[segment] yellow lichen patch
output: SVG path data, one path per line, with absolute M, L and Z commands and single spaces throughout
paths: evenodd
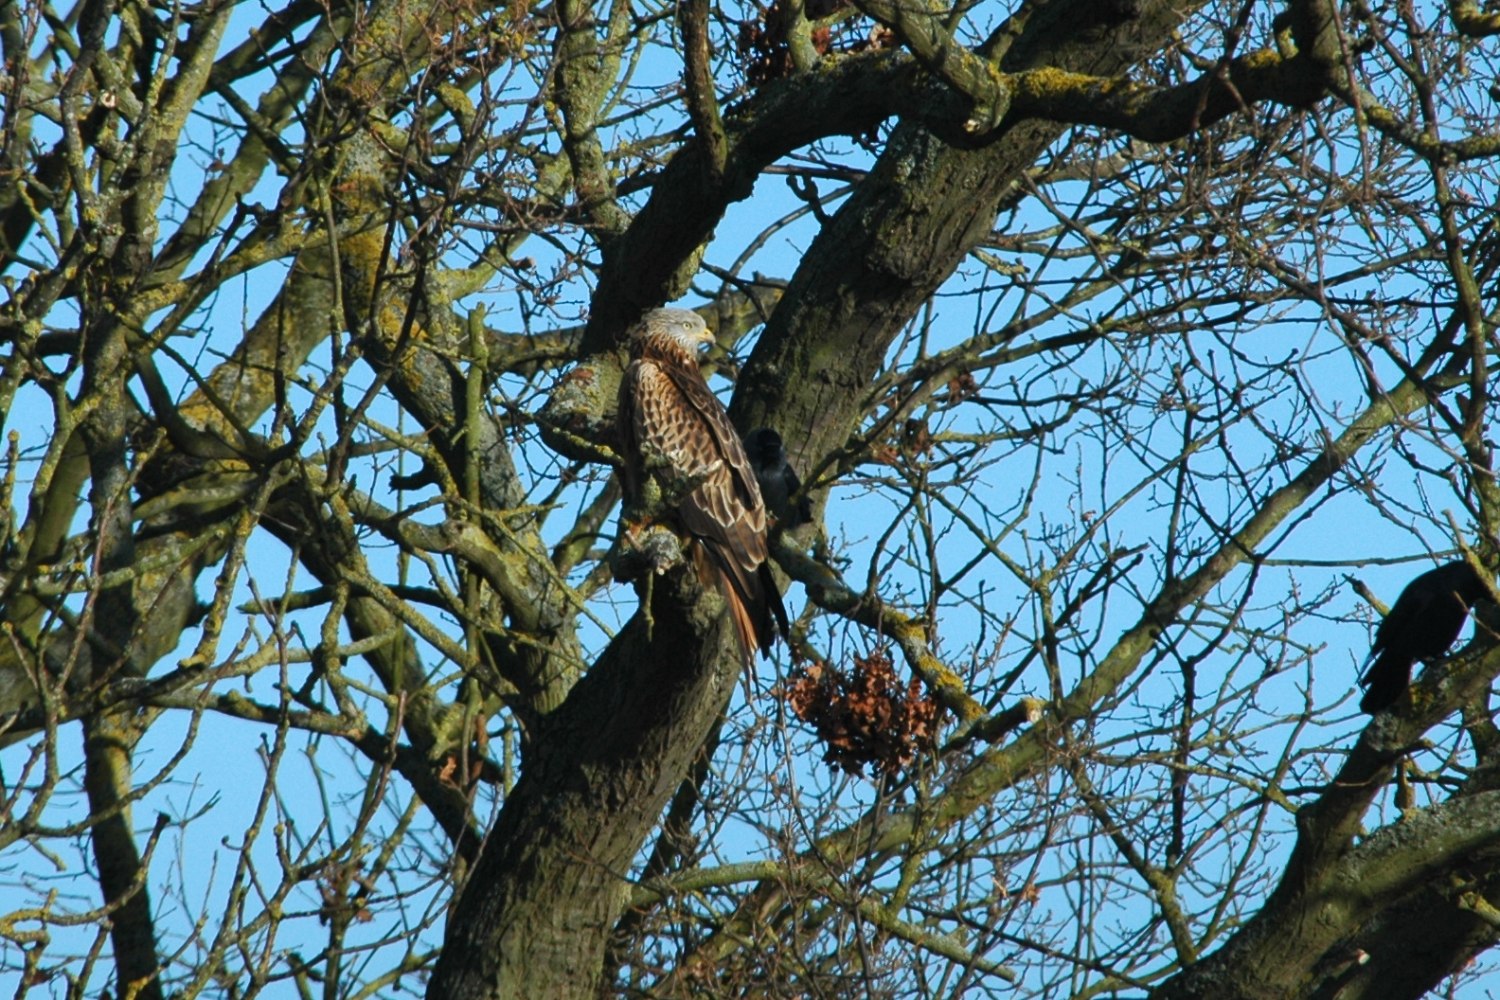
M 1278 67 L 1286 62 L 1286 57 L 1273 49 L 1260 49 L 1240 57 L 1237 61 L 1239 68 L 1248 71 L 1261 72 Z
M 1016 74 L 1010 78 L 1010 85 L 1017 94 L 1038 100 L 1054 101 L 1070 94 L 1080 93 L 1092 88 L 1096 89 L 1117 84 L 1112 80 L 1068 71 L 1052 67 L 1043 67 Z

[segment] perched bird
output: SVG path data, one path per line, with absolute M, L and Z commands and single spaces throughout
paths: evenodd
M 1417 660 L 1429 660 L 1445 653 L 1457 637 L 1473 603 L 1488 595 L 1486 584 L 1467 562 L 1460 560 L 1443 565 L 1418 575 L 1405 588 L 1378 627 L 1374 644 L 1359 683 L 1367 689 L 1360 702 L 1361 710 L 1372 715 L 1394 704 L 1409 685 L 1411 668 Z
M 619 425 L 624 462 L 622 480 L 626 503 L 637 501 L 654 467 L 693 485 L 675 504 L 676 519 L 695 544 L 689 549 L 699 576 L 718 587 L 728 606 L 747 664 L 757 648 L 768 654 L 777 633 L 788 634 L 786 613 L 767 562 L 767 514 L 754 471 L 727 413 L 699 371 L 697 348 L 714 340 L 701 318 L 689 310 L 665 308 L 649 311 L 629 333 L 630 360 L 620 386 Z
M 811 520 L 811 501 L 805 496 L 792 501 L 801 488 L 801 480 L 788 461 L 781 436 L 771 428 L 759 428 L 744 439 L 745 449 L 755 474 L 766 508 L 776 519 L 778 526 L 784 530 L 790 530 Z

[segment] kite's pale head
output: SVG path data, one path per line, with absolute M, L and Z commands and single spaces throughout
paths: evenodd
M 698 314 L 690 310 L 674 308 L 658 308 L 645 313 L 632 331 L 632 339 L 662 336 L 667 337 L 688 354 L 696 354 L 701 346 L 714 343 L 714 337 Z

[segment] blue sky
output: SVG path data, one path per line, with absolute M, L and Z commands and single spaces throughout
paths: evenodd
M 1050 367 L 1051 357 L 1005 366 L 981 378 L 981 389 L 1000 403 L 927 413 L 934 430 L 960 438 L 1060 410 L 1079 387 L 1097 389 L 1127 370 L 1164 403 L 1080 420 L 1080 433 L 999 455 L 977 475 L 941 469 L 956 479 L 944 492 L 999 539 L 996 547 L 1028 569 L 1042 566 L 1076 543 L 1093 552 L 1140 546 L 1158 557 L 1175 496 L 1173 476 L 1156 474 L 1173 460 L 1192 427 L 1183 397 L 1206 410 L 1240 407 L 1217 441 L 1190 460 L 1202 508 L 1235 525 L 1248 511 L 1236 464 L 1261 470 L 1247 484 L 1261 491 L 1303 467 L 1307 450 L 1274 457 L 1271 430 L 1306 450 L 1364 404 L 1364 374 L 1315 309 L 1253 315 L 1233 336 L 1201 331 L 1143 352 L 1107 340 Z M 1279 628 L 1286 596 L 1327 593 L 1327 600 L 1292 622 L 1280 670 L 1264 682 L 1234 641 L 1202 660 L 1200 691 L 1263 684 L 1233 748 L 1247 763 L 1283 752 L 1289 741 L 1327 750 L 1298 761 L 1309 784 L 1332 767 L 1362 721 L 1350 700 L 1306 730 L 1295 716 L 1305 690 L 1320 708 L 1347 697 L 1368 643 L 1371 615 L 1341 578 L 1353 571 L 1387 602 L 1450 541 L 1440 529 L 1444 511 L 1463 513 L 1439 476 L 1407 473 L 1400 454 L 1384 444 L 1358 463 L 1377 470 L 1393 501 L 1379 506 L 1354 489 L 1330 494 L 1278 536 L 1246 602 L 1247 624 Z M 195 916 L 222 914 L 241 833 L 257 811 L 272 734 L 258 726 L 210 716 L 167 781 L 141 801 L 134 819 L 144 835 L 159 812 L 172 819 L 153 862 L 152 887 L 167 948 L 187 940 Z M 940 349 L 1034 311 L 1048 294 L 1061 295 L 1097 266 L 1093 257 L 1067 257 L 1077 238 L 1048 233 L 1057 220 L 1033 197 L 1002 222 L 989 262 L 971 258 L 917 322 L 901 357 Z M 353 824 L 370 766 L 330 740 L 293 733 L 276 774 L 280 803 L 271 802 L 251 855 L 264 871 L 278 870 L 277 840 L 290 850 L 335 839 Z M 868 464 L 833 488 L 827 525 L 854 583 L 876 578 L 885 599 L 919 606 L 929 580 L 897 544 L 928 542 L 908 526 L 885 540 L 893 518 L 907 516 L 892 467 Z M 964 577 L 964 593 L 943 598 L 938 653 L 989 678 L 1022 663 L 1039 628 L 1040 608 L 1015 575 L 991 558 Z M 750 198 L 730 208 L 706 257 L 710 264 L 787 278 L 817 231 L 808 214 L 779 229 L 742 262 L 745 247 L 767 224 L 802 206 L 781 177 L 764 176 Z M 851 811 L 871 801 L 872 786 L 832 776 L 795 722 L 758 731 L 750 756 L 761 763 L 754 773 L 783 777 L 810 800 L 824 795 Z M 200 334 L 175 346 L 203 367 L 235 344 L 285 276 L 279 263 L 227 284 L 202 315 Z M 1152 671 L 1131 702 L 1088 734 L 1100 748 L 1125 750 L 1160 745 L 1143 727 L 1161 723 L 1182 679 L 1170 656 Z M 83 840 L 76 839 L 60 873 L 22 844 L 0 859 L 33 893 L 60 884 L 69 909 L 92 907 Z M 1063 683 L 1072 686 L 1140 610 L 1123 594 L 1064 636 Z M 512 286 L 474 296 L 500 331 L 579 318 L 587 307 L 589 282 L 580 276 L 554 312 L 526 317 Z M 250 549 L 248 577 L 266 597 L 312 585 L 290 568 L 285 548 L 260 533 Z M 1145 303 L 1154 290 L 1122 284 L 1119 291 L 1063 312 L 1031 335 L 1046 339 Z M 931 510 L 931 553 L 948 573 L 974 558 L 977 540 L 939 504 Z M 288 910 L 302 912 L 267 947 L 315 952 L 324 938 L 314 886 L 307 882 L 294 895 Z M 408 920 L 435 913 L 445 897 L 440 861 L 411 848 L 398 861 L 417 871 Z M 51 436 L 47 401 L 24 388 L 5 423 L 34 457 Z M 139 754 L 139 777 L 153 776 L 187 740 L 186 719 L 160 721 Z M 716 844 L 726 861 L 772 853 L 775 840 L 731 813 Z M 1061 216 L 1086 219 L 1110 190 L 1074 181 L 1044 188 Z M 208 153 L 226 141 L 201 120 L 193 137 L 204 148 L 181 158 L 173 182 L 190 202 Z M 384 457 L 351 466 L 350 478 L 391 506 L 418 502 L 432 492 L 393 496 Z M 835 656 L 868 650 L 869 639 L 835 622 L 824 622 L 813 639 Z M 1192 627 L 1181 629 L 1181 656 L 1200 653 L 1224 619 L 1220 610 L 1206 606 Z M 388 578 L 421 581 L 420 571 L 372 536 L 366 554 Z M 1071 904 L 1060 853 L 1036 877 L 1055 880 L 1041 903 L 1066 920 Z M 557 463 L 533 441 L 524 445 L 537 499 L 551 493 Z M 1136 915 L 1137 896 L 1094 913 L 1101 945 Z M 244 636 L 251 646 L 274 638 L 267 620 L 246 616 L 226 630 L 221 656 Z M 609 626 L 634 612 L 635 597 L 618 587 L 591 609 Z M 587 484 L 563 494 L 548 534 L 561 532 L 590 493 Z M 320 617 L 300 614 L 284 627 L 293 647 L 316 642 Z M 1436 470 L 1445 460 L 1415 426 L 1399 443 Z M 1034 663 L 1002 698 L 1047 694 L 1047 678 Z M 1185 538 L 1178 571 L 1190 570 L 1214 531 L 1202 524 Z M 249 697 L 273 702 L 278 678 L 268 671 L 237 685 Z M 1359 150 L 1323 149 L 1333 177 L 1359 169 Z M 1342 246 L 1354 264 L 1376 251 L 1346 219 Z M 1433 760 L 1462 752 L 1456 727 L 1436 730 Z M 26 745 L 0 750 L 0 766 L 10 781 L 25 767 Z M 559 262 L 558 251 L 539 239 L 526 248 L 542 274 Z M 372 419 L 407 430 L 393 401 L 383 398 L 369 411 Z M 676 68 L 646 61 L 638 87 L 650 91 Z M 338 829 L 319 830 L 301 806 L 322 799 Z M 48 817 L 58 823 L 78 816 L 78 798 L 59 794 Z M 394 828 L 404 790 L 381 804 L 376 827 Z M 1349 287 L 1392 296 L 1405 278 L 1376 278 Z M 354 927 L 354 939 L 372 944 L 391 927 L 385 919 Z M 87 950 L 88 932 L 53 929 L 58 946 Z M 77 730 L 71 726 L 60 740 L 65 768 L 77 767 Z M 856 169 L 869 164 L 863 152 L 837 145 L 829 157 Z M 1234 603 L 1249 570 L 1242 567 L 1220 589 L 1224 603 Z M 253 197 L 272 204 L 281 180 L 268 176 Z M 1475 175 L 1476 202 L 1494 198 L 1489 176 Z M 1418 336 L 1436 317 L 1415 307 L 1411 325 Z M 388 725 L 383 706 L 365 701 L 371 726 Z M 1012 282 L 998 265 L 1027 268 L 1031 283 Z M 423 656 L 437 676 L 452 672 L 435 650 Z M 1204 863 L 1227 862 L 1237 841 L 1230 839 Z M 1331 276 L 1347 267 L 1336 255 L 1315 263 Z M 1017 403 L 1055 395 L 1061 402 L 1032 410 Z M 305 665 L 291 665 L 286 680 L 295 688 L 305 676 Z M 1018 248 L 999 238 L 1024 233 L 1035 240 Z M 1149 568 L 1131 584 L 1145 591 L 1155 583 Z M 535 409 L 540 392 L 508 400 Z M 788 606 L 800 612 L 804 596 L 793 586 Z M 491 816 L 495 801 L 482 795 L 477 812 Z M 751 718 L 737 695 L 735 725 Z M 387 945 L 372 962 L 376 967 L 401 946 Z M 715 280 L 702 273 L 695 288 L 712 292 Z M 1398 377 L 1393 364 L 1378 371 L 1388 385 Z M 795 824 L 777 802 L 773 822 Z M 211 598 L 212 574 L 200 581 L 200 596 Z M 1041 778 L 1033 795 L 1061 791 Z M 1058 250 L 1048 259 L 1035 249 L 1050 240 Z M 261 15 L 246 5 L 240 30 Z M 252 599 L 241 579 L 233 603 Z M 162 372 L 177 389 L 186 384 L 180 373 Z M 440 939 L 436 923 L 422 937 L 431 945 Z M 354 389 L 368 385 L 368 370 L 358 370 Z M 492 398 L 520 391 L 503 381 Z M 1211 372 L 1239 373 L 1216 385 Z M 180 901 L 162 890 L 181 884 Z M 1430 293 L 1413 280 L 1411 296 Z M 988 621 L 975 609 L 981 592 Z

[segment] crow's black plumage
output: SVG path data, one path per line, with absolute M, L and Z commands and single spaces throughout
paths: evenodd
M 790 530 L 811 520 L 810 500 L 806 497 L 795 497 L 801 487 L 800 479 L 787 460 L 782 439 L 774 429 L 760 427 L 744 439 L 745 449 L 757 479 L 766 508 L 775 516 L 779 527 L 784 530 Z
M 1420 574 L 1407 585 L 1378 627 L 1369 660 L 1360 680 L 1366 691 L 1360 703 L 1361 710 L 1372 715 L 1394 704 L 1409 685 L 1411 667 L 1416 661 L 1435 658 L 1447 651 L 1457 637 L 1473 603 L 1487 596 L 1488 590 L 1484 582 L 1466 561 L 1454 561 Z

